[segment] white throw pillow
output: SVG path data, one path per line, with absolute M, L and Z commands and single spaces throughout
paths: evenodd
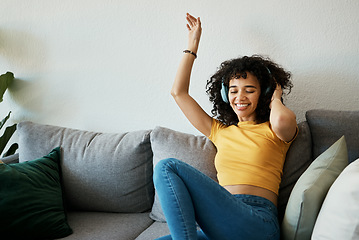
M 348 166 L 344 170 L 333 184 L 329 191 L 318 216 L 313 232 L 312 239 L 315 240 L 329 240 L 331 239 L 336 240 L 341 239 L 350 240 L 359 239 L 359 190 L 358 186 L 359 182 L 359 158 Z
M 298 180 L 293 189 L 289 198 L 282 224 L 282 235 L 284 240 L 309 240 L 311 237 L 315 222 L 326 195 L 330 187 L 348 163 L 348 156 L 346 142 L 344 136 L 316 158 Z

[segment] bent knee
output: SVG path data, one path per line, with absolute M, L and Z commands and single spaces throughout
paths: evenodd
M 169 170 L 173 169 L 173 166 L 180 160 L 173 158 L 169 158 L 161 160 L 156 164 L 156 165 L 154 169 L 153 176 L 153 180 L 155 184 L 155 186 L 157 181 L 161 181 L 160 178 L 161 180 L 164 176 L 164 173 L 169 171 Z

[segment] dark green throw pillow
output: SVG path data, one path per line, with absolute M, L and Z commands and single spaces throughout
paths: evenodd
M 0 238 L 11 239 L 49 239 L 66 237 L 72 233 L 72 231 L 68 224 L 64 208 L 60 177 L 60 168 L 59 164 L 60 154 L 60 148 L 56 148 L 48 155 L 38 159 L 26 162 L 10 164 L 0 164 Z

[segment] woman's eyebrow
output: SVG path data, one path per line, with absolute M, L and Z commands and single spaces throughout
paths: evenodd
M 248 88 L 253 88 L 257 89 L 257 87 L 253 85 L 246 85 L 243 87 Z M 236 85 L 233 85 L 229 86 L 229 88 L 235 88 L 239 86 Z

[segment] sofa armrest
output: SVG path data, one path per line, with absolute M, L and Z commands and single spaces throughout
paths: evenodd
M 2 162 L 7 164 L 14 163 L 18 163 L 19 161 L 19 155 L 17 152 L 16 154 L 1 158 L 0 159 L 0 163 Z

